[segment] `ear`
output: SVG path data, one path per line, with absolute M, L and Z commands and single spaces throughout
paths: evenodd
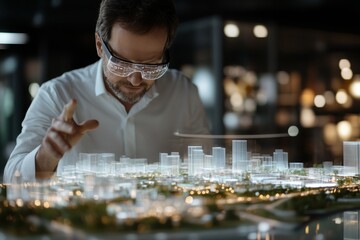
M 102 49 L 102 45 L 99 34 L 96 31 L 95 36 L 95 42 L 96 46 L 97 54 L 101 59 L 103 54 Z

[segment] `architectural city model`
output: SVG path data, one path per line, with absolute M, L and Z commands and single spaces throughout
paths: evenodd
M 114 153 L 80 153 L 79 158 L 75 165 L 65 165 L 60 173 L 49 181 L 44 181 L 53 185 L 76 184 L 83 188 L 84 196 L 97 199 L 108 199 L 122 196 L 124 188 L 131 187 L 136 188 L 135 178 L 152 176 L 161 181 L 168 181 L 195 187 L 200 182 L 207 182 L 230 185 L 241 185 L 245 183 L 258 184 L 271 184 L 275 186 L 290 187 L 326 187 L 337 186 L 336 176 L 354 176 L 360 173 L 360 142 L 352 141 L 344 141 L 344 166 L 333 165 L 332 162 L 323 162 L 322 167 L 304 168 L 304 164 L 300 162 L 289 162 L 288 153 L 280 149 L 275 149 L 272 155 L 262 155 L 258 153 L 248 152 L 247 140 L 232 140 L 232 152 L 230 162 L 227 158 L 226 149 L 222 147 L 212 147 L 212 154 L 206 154 L 201 146 L 188 146 L 187 159 L 181 160 L 179 152 L 165 153 L 159 153 L 159 162 L 148 164 L 147 158 L 130 158 L 123 156 L 116 162 Z M 18 185 L 29 186 L 33 183 L 22 183 L 20 175 L 13 178 L 12 187 L 8 191 L 8 199 L 15 199 L 19 198 L 26 199 L 32 196 L 22 196 L 24 191 L 16 191 Z M 134 195 L 136 189 L 124 191 Z M 130 183 L 119 185 L 119 182 L 129 181 Z M 23 186 L 18 189 L 25 189 Z
M 118 162 L 112 153 L 81 153 L 75 165 L 64 165 L 62 171 L 49 180 L 38 180 L 34 182 L 23 182 L 20 175 L 15 176 L 11 184 L 0 186 L 0 219 L 11 219 L 7 227 L 12 226 L 11 222 L 27 225 L 21 222 L 31 216 L 31 220 L 39 223 L 45 219 L 53 222 L 55 213 L 56 221 L 87 229 L 94 227 L 109 230 L 129 231 L 129 227 L 137 232 L 151 229 L 164 228 L 168 229 L 189 226 L 205 227 L 214 226 L 220 227 L 229 224 L 266 224 L 266 230 L 257 230 L 262 234 L 274 228 L 294 229 L 309 220 L 309 214 L 316 212 L 326 212 L 326 208 L 348 210 L 360 208 L 360 189 L 357 177 L 359 173 L 360 142 L 344 141 L 344 166 L 337 166 L 325 161 L 321 167 L 305 168 L 301 162 L 289 162 L 288 153 L 280 149 L 275 149 L 271 155 L 249 152 L 247 140 L 233 140 L 230 158 L 224 147 L 213 147 L 210 154 L 206 154 L 201 146 L 188 146 L 187 158 L 181 160 L 179 152 L 159 153 L 159 162 L 148 164 L 145 158 L 132 159 L 122 155 Z M 359 213 L 347 211 L 343 218 L 347 227 Z M 83 213 L 81 209 L 87 209 L 89 216 Z M 357 234 L 347 230 L 346 235 Z M 1 199 L 5 192 L 6 199 Z

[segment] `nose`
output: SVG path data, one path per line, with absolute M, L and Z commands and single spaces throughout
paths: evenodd
M 128 77 L 128 81 L 134 86 L 139 86 L 143 80 L 140 72 L 136 72 L 132 74 Z

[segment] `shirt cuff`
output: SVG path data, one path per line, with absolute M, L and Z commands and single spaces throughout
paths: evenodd
M 23 160 L 20 171 L 21 172 L 22 180 L 22 181 L 27 182 L 35 182 L 36 178 L 36 175 L 35 170 L 36 172 L 35 165 L 35 158 L 38 151 L 40 147 L 40 145 L 32 151 L 28 154 L 27 154 Z

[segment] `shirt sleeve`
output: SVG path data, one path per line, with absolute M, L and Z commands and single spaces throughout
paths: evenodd
M 10 183 L 12 178 L 16 172 L 19 172 L 23 181 L 35 181 L 35 157 L 44 136 L 51 123 L 52 119 L 58 116 L 61 110 L 57 95 L 54 90 L 42 86 L 31 104 L 22 123 L 22 130 L 16 140 L 16 145 L 7 162 L 4 171 L 4 183 Z

